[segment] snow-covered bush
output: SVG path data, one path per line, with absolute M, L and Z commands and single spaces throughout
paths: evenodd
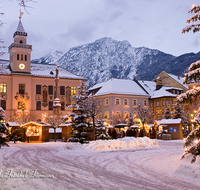
M 198 129 L 195 129 L 192 131 L 191 132 L 186 139 L 186 141 L 184 145 L 185 149 L 185 151 L 182 157 L 182 159 L 185 158 L 185 155 L 190 154 L 192 154 L 193 158 L 192 157 L 191 163 L 192 163 L 196 161 L 196 157 L 199 156 L 200 156 L 200 127 L 196 128 Z

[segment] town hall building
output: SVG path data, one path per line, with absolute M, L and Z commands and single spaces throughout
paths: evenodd
M 10 118 L 17 114 L 28 114 L 33 116 L 39 120 L 44 121 L 44 117 L 49 114 L 49 115 L 53 114 L 53 103 L 55 96 L 55 78 L 57 65 L 53 64 L 31 63 L 31 59 L 32 45 L 27 45 L 27 34 L 25 31 L 21 21 L 21 16 L 19 22 L 16 32 L 13 34 L 14 41 L 8 48 L 10 57 L 10 61 L 4 60 L 0 60 L 0 105 L 5 111 L 5 117 L 6 121 Z M 76 75 L 70 72 L 63 68 L 59 67 L 59 76 L 58 95 L 60 99 L 61 105 L 61 112 L 63 116 L 72 111 L 68 107 L 71 103 L 71 96 L 76 94 L 76 89 L 80 84 L 80 80 L 87 80 L 84 78 Z

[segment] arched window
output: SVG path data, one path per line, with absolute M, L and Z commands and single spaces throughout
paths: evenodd
M 137 100 L 135 98 L 133 101 L 133 106 L 137 106 Z
M 144 100 L 143 103 L 144 106 L 147 106 L 147 100 Z
M 128 106 L 128 100 L 126 99 L 124 99 L 124 106 Z
M 121 99 L 117 98 L 115 100 L 115 105 L 118 106 L 120 105 L 120 100 Z
M 107 99 L 109 98 L 105 99 L 105 106 L 109 106 L 109 99 Z

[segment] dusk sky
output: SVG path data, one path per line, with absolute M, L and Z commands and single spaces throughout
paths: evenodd
M 98 39 L 104 37 L 110 37 L 113 39 L 121 41 L 126 40 L 134 47 L 139 47 L 144 46 L 152 49 L 156 49 L 177 56 L 186 53 L 192 52 L 196 53 L 200 51 L 200 34 L 190 32 L 182 35 L 182 29 L 187 25 L 186 20 L 194 14 L 188 13 L 193 4 L 198 5 L 199 0 L 111 0 L 33 0 L 36 2 L 27 4 L 32 8 L 27 8 L 28 14 L 18 5 L 17 0 L 0 0 L 0 12 L 5 12 L 0 18 L 5 24 L 0 29 L 0 39 L 4 40 L 7 47 L 13 42 L 13 33 L 16 31 L 19 20 L 19 9 L 26 13 L 22 16 L 22 22 L 25 30 L 28 34 L 28 44 L 33 45 L 32 59 L 38 58 L 56 50 L 66 51 L 70 48 L 80 45 L 93 42 Z M 8 53 L 0 58 L 8 59 Z

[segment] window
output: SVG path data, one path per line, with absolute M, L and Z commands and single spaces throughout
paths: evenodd
M 51 101 L 49 101 L 49 110 L 53 110 L 53 102 Z
M 107 99 L 109 98 L 105 99 L 105 106 L 109 106 L 109 99 Z
M 65 102 L 61 102 L 61 110 L 65 110 Z
M 115 105 L 120 105 L 120 100 L 117 98 L 115 101 Z
M 25 55 L 25 61 L 27 61 L 27 55 Z
M 19 94 L 25 94 L 25 84 L 19 84 Z
M 24 43 L 22 42 L 24 41 L 20 40 L 20 44 Z
M 108 111 L 104 113 L 104 117 L 105 119 L 109 119 L 109 112 Z
M 137 106 L 137 100 L 135 98 L 133 101 L 133 106 Z
M 41 85 L 36 85 L 36 94 L 41 94 Z
M 173 105 L 173 99 L 171 99 L 171 105 Z
M 126 99 L 124 99 L 124 106 L 128 106 L 128 100 Z
M 169 100 L 167 98 L 166 102 L 166 106 L 170 105 L 169 104 Z
M 36 101 L 36 110 L 41 110 L 41 101 Z
M 117 111 L 116 114 L 116 118 L 119 118 L 117 119 L 121 118 L 121 112 Z
M 53 95 L 53 86 L 48 86 L 48 93 L 49 95 Z
M 162 106 L 166 105 L 165 104 L 164 100 L 162 100 Z
M 177 93 L 175 92 L 177 91 L 173 90 L 173 94 Z
M 156 103 L 157 108 L 158 107 L 160 106 L 160 102 L 158 100 Z
M 153 106 L 153 102 L 152 101 L 150 105 L 151 105 L 152 108 Z
M 127 119 L 129 118 L 129 113 L 128 112 L 124 112 L 124 118 Z
M 71 95 L 76 95 L 76 87 L 71 87 Z
M 143 103 L 144 106 L 147 106 L 147 100 L 144 100 Z
M 65 86 L 60 86 L 60 95 L 65 95 Z
M 6 100 L 1 100 L 1 106 L 5 111 L 6 109 Z
M 0 83 L 0 93 L 6 93 L 6 83 Z
M 23 61 L 23 54 L 21 54 L 21 61 Z
M 19 54 L 17 54 L 17 60 L 19 60 Z

